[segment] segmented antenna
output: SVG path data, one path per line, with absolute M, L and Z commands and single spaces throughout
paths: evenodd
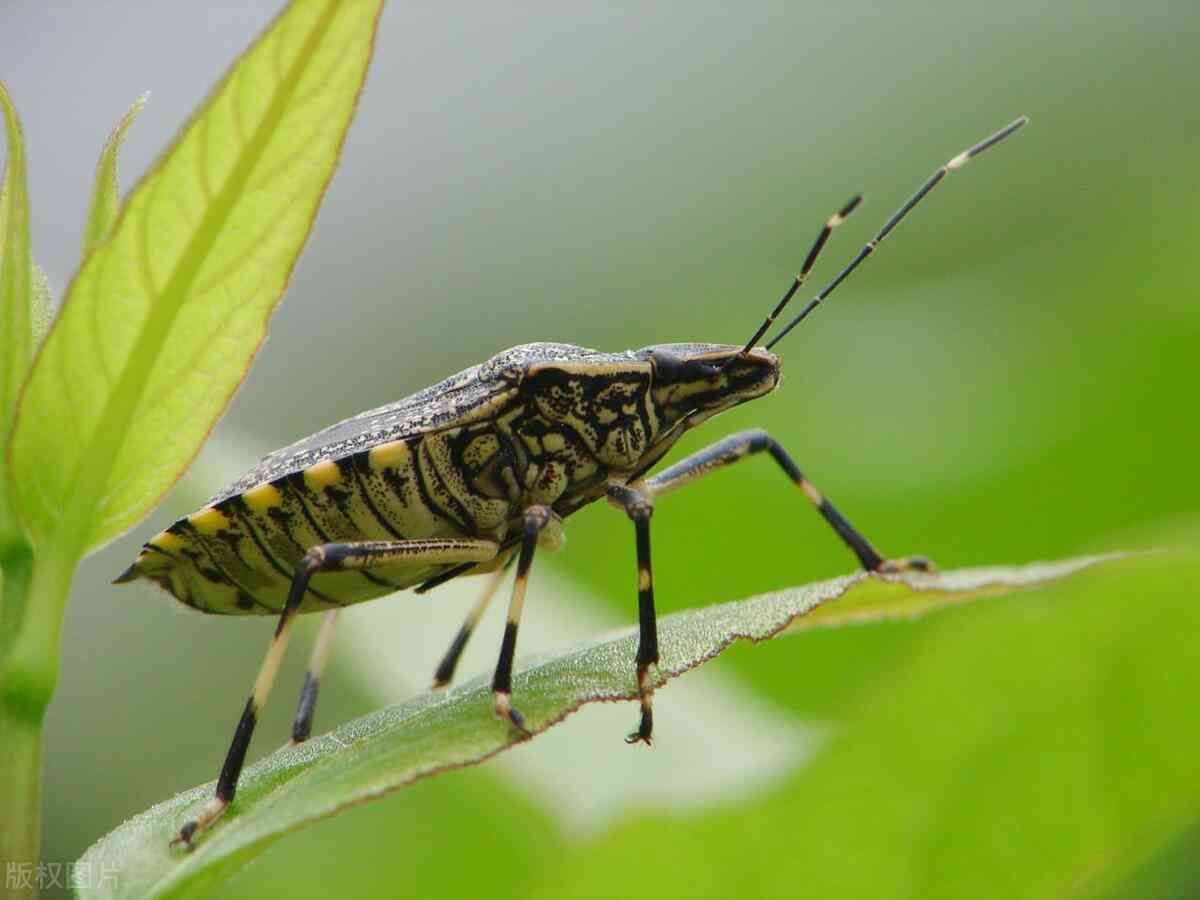
M 1004 128 L 954 157 L 934 172 L 919 189 L 886 223 L 883 227 L 833 279 L 766 345 L 768 349 L 772 348 L 834 291 L 878 246 L 896 227 L 950 172 L 963 167 L 972 159 L 1005 139 L 1027 123 L 1028 117 L 1022 116 Z M 765 333 L 766 329 L 794 294 L 798 284 L 787 294 L 749 344 L 747 350 Z M 809 262 L 815 261 L 815 254 L 826 239 L 831 228 L 827 225 L 809 258 Z M 850 209 L 857 204 L 852 202 Z
M 807 278 L 834 229 L 840 225 L 861 205 L 863 198 L 861 194 L 856 194 L 837 212 L 827 219 L 809 252 L 799 272 L 795 277 L 791 285 L 768 316 L 738 354 L 742 355 L 749 352 L 755 344 L 770 328 L 778 316 L 788 304 Z M 737 357 L 733 357 L 725 365 L 730 365 Z

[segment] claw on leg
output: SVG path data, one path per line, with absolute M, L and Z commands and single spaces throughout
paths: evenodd
M 895 574 L 909 571 L 936 572 L 938 567 L 925 556 L 911 556 L 883 561 L 874 571 L 880 574 Z
M 641 709 L 641 715 L 638 728 L 626 737 L 626 744 L 644 743 L 648 747 L 652 745 L 653 722 L 653 714 L 652 703 L 654 688 L 650 666 L 639 667 L 638 676 L 638 684 Z
M 194 818 L 186 822 L 181 828 L 175 838 L 171 840 L 169 846 L 174 847 L 181 844 L 185 845 L 189 850 L 193 847 L 193 840 L 196 835 L 205 830 L 224 813 L 230 803 L 217 797 L 211 797 Z
M 524 718 L 520 712 L 511 706 L 510 693 L 497 691 L 493 695 L 493 711 L 496 716 L 507 721 L 524 737 L 532 737 L 531 733 L 526 727 Z

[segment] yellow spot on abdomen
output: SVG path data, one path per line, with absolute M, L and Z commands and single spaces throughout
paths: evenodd
M 389 442 L 373 447 L 369 452 L 369 462 L 373 470 L 380 471 L 387 468 L 404 468 L 410 463 L 411 452 L 406 442 L 401 440 Z
M 323 461 L 307 468 L 303 472 L 306 485 L 312 490 L 317 491 L 340 482 L 342 478 L 341 471 L 334 461 Z
M 148 543 L 166 552 L 172 554 L 178 552 L 183 546 L 185 542 L 182 538 L 168 531 L 163 531 L 151 539 Z
M 211 506 L 191 514 L 187 517 L 190 524 L 203 534 L 212 535 L 230 526 L 230 520 L 219 510 Z
M 247 491 L 242 496 L 248 507 L 255 513 L 264 513 L 268 510 L 282 505 L 282 497 L 278 489 L 269 483 L 262 483 Z

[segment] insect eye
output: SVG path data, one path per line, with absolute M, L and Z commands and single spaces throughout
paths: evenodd
M 664 351 L 654 351 L 651 355 L 651 360 L 656 377 L 659 381 L 669 383 L 683 381 L 692 381 L 713 378 L 722 371 L 720 367 L 712 364 L 696 360 L 685 360 Z

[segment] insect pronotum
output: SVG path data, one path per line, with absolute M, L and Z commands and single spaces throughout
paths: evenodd
M 628 516 L 635 531 L 640 637 L 634 665 L 641 717 L 628 742 L 651 743 L 653 668 L 659 658 L 650 546 L 650 523 L 656 498 L 746 457 L 766 451 L 869 572 L 892 572 L 930 567 L 923 557 L 887 559 L 810 482 L 783 447 L 761 429 L 729 436 L 654 474 L 649 473 L 683 433 L 724 410 L 769 393 L 779 384 L 780 360 L 769 349 L 834 292 L 941 180 L 1027 123 L 1023 117 L 939 167 L 864 247 L 763 347 L 757 345 L 802 286 L 831 234 L 862 202 L 858 195 L 827 220 L 788 290 L 745 345 L 671 344 L 606 354 L 566 344 L 538 343 L 515 347 L 396 403 L 345 420 L 268 456 L 205 506 L 152 538 L 117 582 L 148 578 L 194 609 L 217 614 L 278 616 L 278 623 L 211 797 L 171 842 L 189 844 L 232 803 L 247 749 L 298 613 L 324 611 L 294 720 L 293 742 L 309 738 L 322 670 L 340 608 L 411 587 L 421 592 L 462 575 L 487 573 L 486 585 L 435 672 L 435 687 L 450 683 L 457 661 L 510 563 L 516 564 L 507 622 L 492 685 L 494 712 L 525 733 L 524 719 L 510 699 L 513 662 L 525 591 L 536 548 L 560 544 L 562 519 L 602 496 Z

